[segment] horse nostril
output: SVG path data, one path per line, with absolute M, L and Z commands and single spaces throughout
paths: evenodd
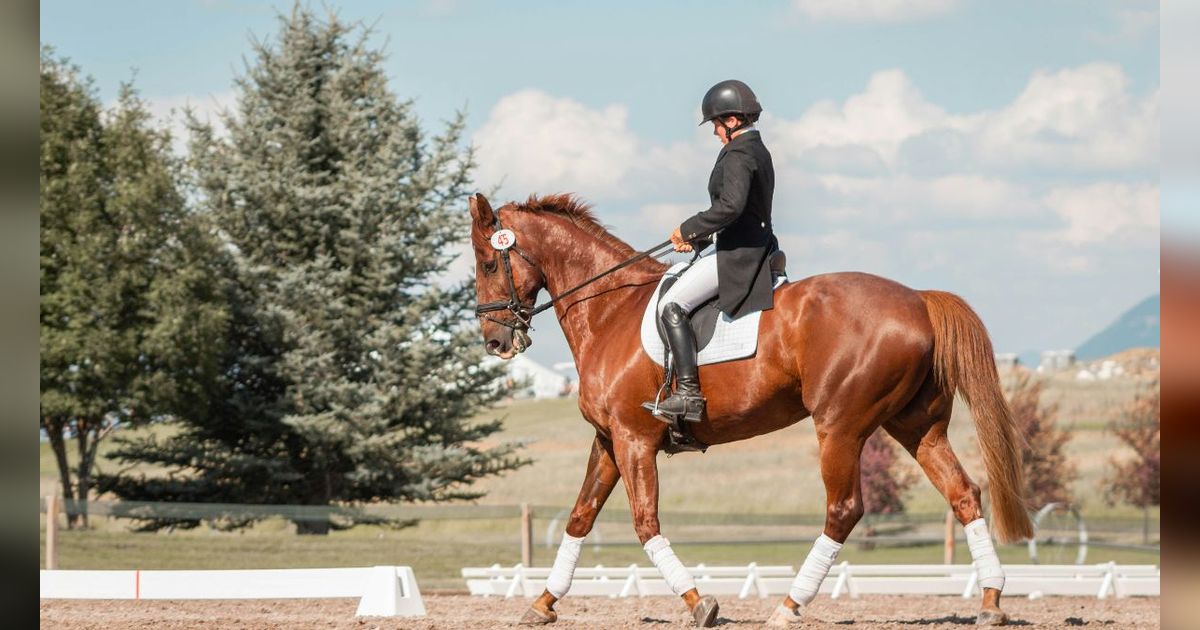
M 500 344 L 499 340 L 492 340 L 487 341 L 486 348 L 489 352 L 495 351 L 499 348 Z

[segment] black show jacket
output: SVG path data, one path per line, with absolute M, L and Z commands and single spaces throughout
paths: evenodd
M 772 279 L 768 263 L 768 255 L 779 247 L 773 231 L 771 218 L 774 177 L 772 159 L 757 130 L 749 130 L 740 134 L 724 146 L 719 154 L 708 184 L 711 206 L 683 222 L 680 229 L 684 240 L 695 242 L 720 232 L 716 239 L 718 278 L 718 305 L 721 311 L 733 318 L 759 310 L 766 310 L 773 307 Z

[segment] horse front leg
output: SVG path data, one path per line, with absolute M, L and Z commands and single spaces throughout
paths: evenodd
M 849 535 L 864 513 L 860 483 L 860 458 L 865 439 L 857 435 L 843 435 L 826 434 L 823 427 L 818 426 L 821 472 L 826 490 L 826 517 L 823 532 L 815 542 L 799 571 L 787 595 L 768 620 L 767 627 L 784 627 L 802 622 L 804 609 L 816 596 L 821 584 L 829 572 Z
M 535 600 L 520 621 L 520 625 L 539 625 L 551 623 L 557 620 L 557 614 L 552 607 L 569 591 L 584 539 L 591 530 L 600 511 L 618 481 L 620 474 L 614 459 L 612 443 L 597 435 L 593 443 L 583 483 L 569 520 L 544 592 Z
M 615 452 L 618 466 L 621 472 L 630 504 L 635 531 L 648 556 L 674 593 L 680 596 L 692 614 L 696 626 L 707 627 L 714 625 L 719 609 L 716 599 L 711 596 L 700 597 L 691 574 L 674 553 L 668 540 L 661 535 L 658 514 L 658 504 L 657 441 L 641 436 L 635 436 L 630 439 L 620 439 L 615 442 Z M 661 439 L 661 431 L 656 434 Z

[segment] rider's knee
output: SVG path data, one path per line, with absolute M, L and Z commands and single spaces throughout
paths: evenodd
M 664 323 L 668 325 L 677 325 L 687 320 L 687 315 L 682 306 L 674 302 L 670 302 L 662 309 L 661 317 Z

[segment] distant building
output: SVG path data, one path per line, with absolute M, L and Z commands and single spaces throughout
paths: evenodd
M 1075 354 L 1073 350 L 1049 350 L 1042 352 L 1040 362 L 1036 370 L 1040 373 L 1058 372 L 1069 369 L 1075 365 Z
M 1017 353 L 995 353 L 995 359 L 997 368 L 1002 370 L 1009 369 L 1014 369 L 1020 365 L 1020 360 Z

